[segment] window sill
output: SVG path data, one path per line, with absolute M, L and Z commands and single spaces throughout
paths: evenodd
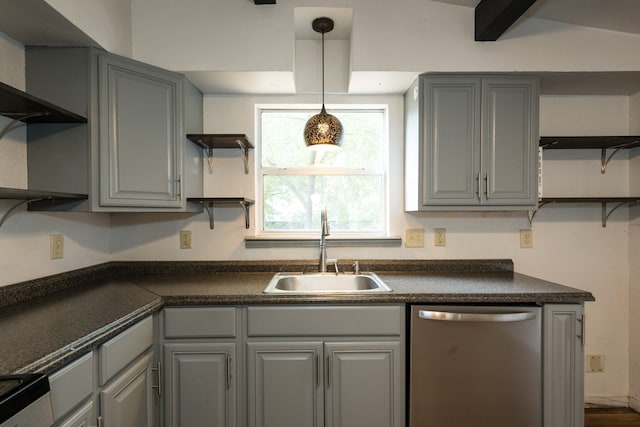
M 317 247 L 319 244 L 319 238 L 299 238 L 289 237 L 291 238 L 280 237 L 276 238 L 272 237 L 245 237 L 245 248 L 290 248 Z M 327 247 L 400 247 L 402 243 L 402 239 L 396 236 L 394 237 L 370 237 L 356 238 L 352 237 L 346 238 L 326 238 Z

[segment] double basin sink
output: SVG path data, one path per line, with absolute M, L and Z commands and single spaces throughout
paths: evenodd
M 370 272 L 357 273 L 359 274 L 347 273 L 276 273 L 263 292 L 269 294 L 312 294 L 353 293 L 374 293 L 389 292 L 393 291 L 374 273 Z

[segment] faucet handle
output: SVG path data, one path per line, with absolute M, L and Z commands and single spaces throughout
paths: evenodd
M 360 273 L 360 269 L 359 260 L 358 262 L 357 260 L 353 262 L 354 273 L 355 275 L 359 275 Z
M 327 264 L 333 264 L 334 266 L 336 275 L 339 274 L 338 261 L 338 259 L 328 259 L 326 260 Z

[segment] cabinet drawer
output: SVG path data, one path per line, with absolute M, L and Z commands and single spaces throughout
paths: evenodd
M 152 317 L 150 316 L 108 341 L 99 348 L 99 371 L 100 385 L 103 385 L 117 373 L 124 368 L 147 349 L 150 348 L 153 342 L 153 326 Z
M 57 420 L 69 412 L 74 407 L 90 396 L 94 390 L 93 377 L 93 353 L 89 353 L 62 368 L 54 373 L 49 377 L 50 387 L 50 394 L 54 419 Z
M 371 306 L 322 306 L 300 305 L 298 306 L 253 306 L 247 308 L 248 314 L 247 322 L 248 330 L 248 336 L 321 336 L 325 335 L 340 336 L 371 335 L 382 335 L 397 336 L 403 333 L 404 311 L 403 306 L 397 305 Z
M 164 311 L 164 334 L 165 338 L 183 338 L 236 337 L 236 309 L 233 307 L 191 307 L 189 308 L 166 308 Z

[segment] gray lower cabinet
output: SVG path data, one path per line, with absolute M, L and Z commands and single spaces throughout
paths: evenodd
M 248 353 L 247 357 L 248 363 L 247 373 L 248 389 L 247 397 L 248 407 L 248 425 L 254 427 L 282 426 L 315 427 L 324 425 L 323 386 L 323 342 L 269 342 L 253 343 L 247 345 Z
M 309 426 L 346 427 L 400 427 L 405 425 L 405 348 L 404 307 L 397 305 L 310 306 L 304 305 L 282 306 L 247 306 L 247 399 L 249 427 Z
M 29 186 L 44 190 L 87 194 L 89 199 L 76 210 L 105 211 L 182 211 L 187 209 L 186 197 L 202 197 L 202 175 L 201 150 L 185 138 L 186 134 L 202 132 L 202 95 L 183 75 L 92 48 L 62 48 L 28 47 L 26 51 L 26 76 L 28 93 L 50 100 L 71 111 L 87 117 L 87 125 L 38 124 L 27 129 Z
M 222 427 L 235 426 L 235 404 L 236 380 L 232 370 L 236 360 L 236 343 L 164 343 L 164 354 L 166 382 L 165 396 L 165 426 L 197 427 L 201 426 Z
M 125 426 L 132 427 L 155 427 L 153 412 L 152 390 L 153 384 L 153 360 L 152 353 L 148 353 L 119 375 L 100 391 L 100 403 L 101 411 L 99 427 Z
M 120 333 L 101 345 L 97 349 L 78 358 L 50 375 L 51 400 L 55 427 L 122 427 L 156 427 L 159 420 L 156 376 L 153 351 L 154 331 L 153 317 L 149 316 Z
M 243 424 L 242 406 L 238 403 L 242 395 L 242 356 L 238 351 L 238 329 L 242 322 L 241 311 L 235 307 L 213 306 L 194 306 L 190 307 L 167 307 L 162 311 L 163 327 L 162 343 L 164 374 L 164 389 L 163 398 L 164 412 L 163 426 L 168 427 L 197 427 L 201 426 L 222 427 L 233 427 Z
M 405 211 L 431 210 L 530 209 L 537 205 L 538 93 L 538 78 L 516 75 L 458 75 L 422 74 L 405 94 Z
M 584 329 L 583 306 L 579 304 L 546 304 L 543 309 L 543 412 L 543 422 L 545 427 L 582 427 L 584 423 L 584 370 L 583 363 Z

